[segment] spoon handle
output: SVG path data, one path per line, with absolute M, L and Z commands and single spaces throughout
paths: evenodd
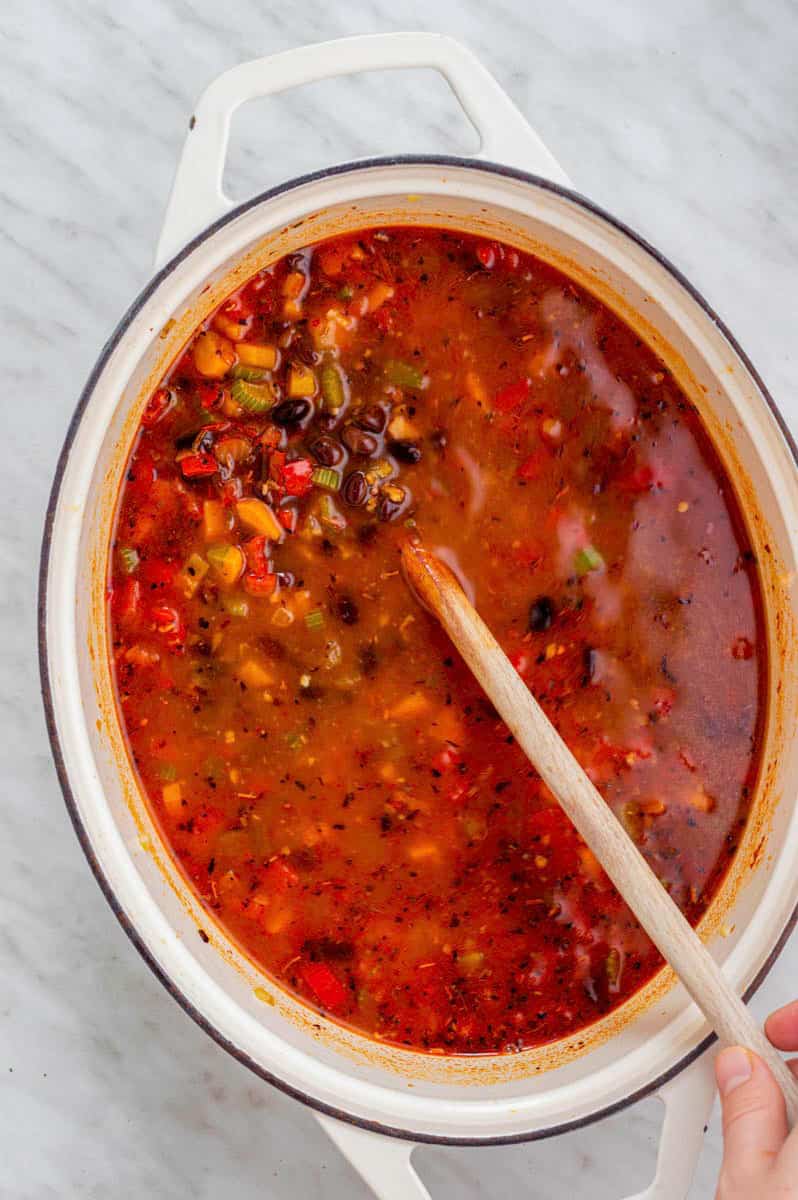
M 662 955 L 670 963 L 724 1045 L 741 1045 L 756 1052 L 769 1066 L 784 1093 L 790 1125 L 798 1123 L 798 1081 L 761 1030 L 723 972 L 614 815 L 508 659 L 448 568 L 422 547 L 408 542 L 401 553 L 405 574 L 418 597 L 440 622 L 523 750 Z

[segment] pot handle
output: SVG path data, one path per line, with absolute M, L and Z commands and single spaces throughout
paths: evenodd
M 432 68 L 445 78 L 481 139 L 477 157 L 520 168 L 559 183 L 568 183 L 565 173 L 498 83 L 469 49 L 448 36 L 423 31 L 356 36 L 307 46 L 240 64 L 223 73 L 206 88 L 195 109 L 172 189 L 156 254 L 156 265 L 160 267 L 192 237 L 234 206 L 221 188 L 232 114 L 243 102 L 327 78 L 375 70 Z
M 686 1200 L 701 1150 L 715 1091 L 713 1066 L 715 1053 L 704 1053 L 698 1060 L 661 1088 L 657 1094 L 665 1108 L 654 1180 L 649 1187 L 626 1200 Z M 317 1113 L 316 1117 L 328 1135 L 371 1189 L 378 1200 L 430 1200 L 429 1192 L 413 1168 L 411 1157 L 418 1143 L 386 1136 Z

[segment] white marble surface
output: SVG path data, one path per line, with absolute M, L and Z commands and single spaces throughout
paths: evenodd
M 798 262 L 798 10 L 794 0 L 561 0 L 466 0 L 344 0 L 340 2 L 249 0 L 31 0 L 0 6 L 0 300 L 4 391 L 0 520 L 0 707 L 3 728 L 0 907 L 0 1194 L 9 1200 L 134 1199 L 327 1197 L 365 1200 L 367 1192 L 304 1109 L 247 1073 L 206 1038 L 169 999 L 127 942 L 90 877 L 64 811 L 44 732 L 35 659 L 35 578 L 42 519 L 54 463 L 81 384 L 122 311 L 147 279 L 161 215 L 191 104 L 210 77 L 244 58 L 347 33 L 418 27 L 455 32 L 476 50 L 536 125 L 580 188 L 650 237 L 697 283 L 742 340 L 795 428 L 798 424 L 795 390 Z M 230 188 L 238 195 L 317 165 L 368 152 L 469 149 L 470 136 L 441 83 L 415 74 L 324 84 L 245 112 L 237 122 Z M 545 1144 L 490 1150 L 424 1149 L 417 1158 L 435 1200 L 614 1200 L 642 1185 L 651 1172 L 658 1110 L 651 1101 L 603 1125 Z M 792 942 L 754 1004 L 759 1013 L 798 992 L 798 943 Z M 692 1196 L 710 1199 L 719 1157 L 719 1134 L 714 1120 Z

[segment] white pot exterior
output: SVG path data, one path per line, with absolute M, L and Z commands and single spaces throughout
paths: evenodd
M 348 228 L 391 223 L 448 225 L 504 238 L 569 270 L 638 325 L 642 313 L 646 336 L 684 379 L 735 478 L 749 480 L 741 489 L 753 541 L 763 565 L 774 678 L 766 754 L 770 767 L 766 820 L 742 851 L 755 859 L 723 919 L 729 934 L 710 943 L 731 980 L 743 992 L 768 968 L 798 909 L 798 748 L 791 737 L 798 708 L 798 678 L 791 635 L 798 564 L 798 473 L 789 443 L 753 371 L 700 300 L 655 253 L 613 221 L 559 186 L 503 168 L 454 160 L 384 160 L 331 171 L 286 186 L 237 209 L 164 268 L 136 302 L 103 352 L 81 400 L 56 477 L 43 557 L 41 628 L 45 701 L 62 784 L 85 851 L 114 909 L 156 972 L 196 1020 L 251 1068 L 323 1111 L 415 1140 L 486 1142 L 544 1136 L 604 1114 L 662 1083 L 694 1056 L 709 1030 L 679 985 L 633 1016 L 630 1008 L 613 1018 L 586 1054 L 567 1053 L 554 1070 L 545 1054 L 463 1061 L 384 1050 L 317 1017 L 277 988 L 227 944 L 163 852 L 126 760 L 112 708 L 103 629 L 102 584 L 114 505 L 128 446 L 149 387 L 214 299 L 236 286 L 235 264 L 247 259 L 246 274 L 292 248 Z M 267 1006 L 254 993 L 265 986 L 279 1001 Z M 207 946 L 197 934 L 198 926 L 212 936 Z

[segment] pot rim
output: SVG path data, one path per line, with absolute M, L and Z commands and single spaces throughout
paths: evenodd
M 108 361 L 143 306 L 167 278 L 197 248 L 226 225 L 266 201 L 309 184 L 354 172 L 394 166 L 441 166 L 485 172 L 521 182 L 558 195 L 607 223 L 642 248 L 680 284 L 724 337 L 753 379 L 788 447 L 798 472 L 798 445 L 758 371 L 732 333 L 702 294 L 667 257 L 634 229 L 574 189 L 520 169 L 488 161 L 452 155 L 395 155 L 366 158 L 321 169 L 276 185 L 235 206 L 195 235 L 151 277 L 121 318 L 104 345 L 78 399 L 57 462 L 45 516 L 38 579 L 37 631 L 40 686 L 49 743 L 64 801 L 80 845 L 97 882 L 119 924 L 154 975 L 192 1020 L 230 1055 L 262 1079 L 308 1107 L 359 1128 L 403 1140 L 429 1144 L 463 1146 L 507 1145 L 541 1140 L 591 1125 L 654 1094 L 696 1060 L 717 1038 L 713 1031 L 665 1072 L 627 1096 L 580 1118 L 524 1133 L 483 1137 L 457 1137 L 403 1129 L 364 1119 L 321 1101 L 275 1075 L 230 1041 L 178 987 L 158 962 L 118 900 L 110 877 L 102 870 L 79 812 L 63 756 L 56 722 L 47 641 L 47 587 L 53 527 L 66 465 L 85 410 Z M 754 995 L 773 966 L 798 922 L 797 905 L 743 997 L 746 1002 Z

